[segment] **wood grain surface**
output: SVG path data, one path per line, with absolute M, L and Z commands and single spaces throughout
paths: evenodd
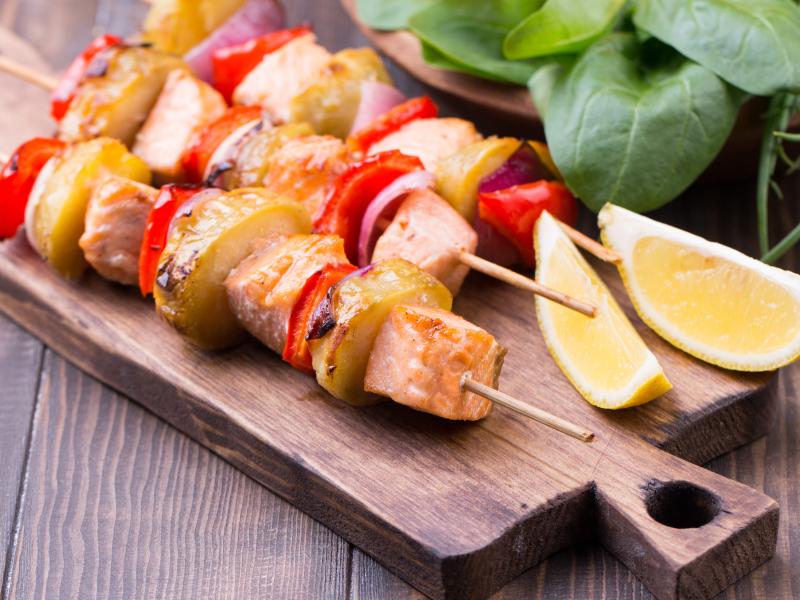
M 168 589 L 173 597 L 198 597 L 211 588 L 219 591 L 219 597 L 354 598 L 411 598 L 419 595 L 356 549 L 338 554 L 318 545 L 310 533 L 320 526 L 158 421 L 153 416 L 130 405 L 128 411 L 90 409 L 91 392 L 71 398 L 77 415 L 95 414 L 89 423 L 57 417 L 58 426 L 75 439 L 93 438 L 97 431 L 116 431 L 116 444 L 94 446 L 88 467 L 85 456 L 58 452 L 34 477 L 29 470 L 19 517 L 31 534 L 11 546 L 15 565 L 25 564 L 37 595 L 13 597 L 50 597 L 43 590 L 61 589 L 59 582 L 73 577 L 78 564 L 83 577 L 111 578 L 113 564 L 114 589 L 132 590 L 139 597 L 163 597 Z M 726 598 L 790 598 L 800 594 L 799 554 L 800 531 L 799 446 L 800 415 L 795 402 L 800 373 L 794 368 L 784 372 L 780 385 L 778 425 L 767 437 L 711 463 L 714 470 L 765 491 L 780 501 L 783 510 L 777 556 L 725 593 Z M 649 598 L 649 594 L 616 560 L 595 546 L 586 546 L 559 554 L 514 581 L 496 595 L 500 598 L 617 598 Z M 685 198 L 658 214 L 660 218 L 753 252 L 752 183 L 748 185 L 693 189 Z M 227 533 L 240 521 L 247 523 L 248 506 L 269 506 L 273 526 L 284 533 L 283 549 L 272 548 L 263 565 L 229 560 L 223 570 L 202 560 L 218 546 L 237 552 L 225 533 L 219 540 L 194 537 L 196 513 L 212 513 L 221 502 L 228 520 Z M 7 0 L 0 11 L 0 19 L 42 48 L 50 35 L 81 45 L 88 37 L 95 11 L 103 29 L 131 30 L 130 15 L 140 15 L 144 7 L 137 2 L 76 3 L 71 10 L 90 16 L 67 36 L 38 1 L 24 3 L 38 18 L 9 18 L 21 9 Z M 146 470 L 134 469 L 134 477 L 147 491 L 169 489 L 177 472 L 195 473 L 200 486 L 207 485 L 209 464 L 217 475 L 222 495 L 181 495 L 185 507 L 166 513 L 131 513 L 131 496 L 123 485 L 111 489 L 103 480 L 117 481 L 139 453 L 150 453 L 164 461 Z M 37 547 L 31 540 L 63 536 L 58 520 L 44 520 L 41 511 L 27 509 L 57 501 L 67 513 L 82 495 L 87 497 L 85 510 L 73 519 L 72 536 L 84 544 L 96 537 L 110 540 L 102 557 L 88 552 L 65 555 L 62 546 Z M 324 43 L 339 47 L 361 41 L 334 3 L 295 2 L 289 7 L 295 21 L 312 16 Z M 779 207 L 779 218 L 774 218 L 776 233 L 786 230 L 799 217 L 795 206 L 800 196 L 800 179 L 788 179 L 785 191 L 789 200 Z M 282 568 L 288 563 L 310 556 L 322 556 L 327 573 L 345 573 L 321 578 L 329 583 L 321 588 L 307 571 Z M 124 426 L 131 413 L 139 411 L 142 427 L 162 427 L 165 434 L 142 439 L 141 429 Z M 159 567 L 134 558 L 138 553 L 159 552 L 173 588 Z M 48 438 L 34 430 L 31 455 L 43 453 Z M 123 515 L 128 537 L 114 537 L 115 524 L 109 514 Z M 73 370 L 82 390 L 99 385 Z M 5 360 L 0 365 L 0 381 L 5 383 L 13 371 Z M 23 573 L 7 568 L 4 590 Z M 399 73 L 395 77 L 412 94 L 417 88 Z M 178 438 L 184 440 L 184 452 L 167 451 Z M 44 493 L 36 493 L 34 483 L 41 479 L 49 482 Z M 67 53 L 48 57 L 58 66 L 65 64 Z M 256 589 L 253 579 L 282 583 Z M 797 267 L 796 253 L 784 261 L 784 266 Z M 20 140 L 1 130 L 6 145 Z M 137 448 L 139 452 L 116 452 L 118 446 Z M 126 402 L 105 390 L 109 402 Z M 14 327 L 0 319 L 0 332 Z M 140 523 L 152 519 L 152 534 Z M 482 128 L 491 132 L 492 122 L 483 121 Z M 219 587 L 202 587 L 215 579 Z M 75 473 L 85 482 L 78 488 Z M 9 489 L 4 477 L 1 490 Z M 133 557 L 129 566 L 124 557 Z

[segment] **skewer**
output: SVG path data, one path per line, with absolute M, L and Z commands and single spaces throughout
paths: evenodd
M 513 271 L 469 253 L 464 252 L 459 255 L 460 261 L 469 267 L 514 286 L 531 292 L 592 318 L 596 315 L 596 307 L 589 303 L 576 299 L 538 283 Z M 52 91 L 57 85 L 57 79 L 39 73 L 5 57 L 0 55 L 0 71 L 4 71 Z M 570 232 L 580 237 L 582 241 L 577 244 L 595 253 L 603 251 L 607 254 L 611 252 L 590 238 L 562 224 Z
M 51 92 L 58 86 L 58 80 L 54 77 L 43 74 L 4 56 L 0 55 L 0 70 L 29 82 Z
M 622 259 L 619 254 L 586 235 L 563 222 L 559 221 L 561 227 L 575 245 L 585 250 L 601 260 L 614 264 L 618 264 Z
M 466 372 L 461 382 L 462 389 L 468 390 L 551 428 L 584 442 L 592 442 L 594 438 L 594 433 L 571 422 L 545 411 L 529 405 L 509 395 L 471 379 L 470 374 Z
M 58 79 L 38 72 L 24 65 L 0 55 L 0 70 L 34 84 L 48 91 L 52 91 L 57 87 Z M 562 228 L 574 243 L 603 261 L 616 264 L 620 262 L 621 258 L 618 254 L 577 230 L 561 221 Z
M 594 438 L 593 432 L 543 410 L 531 406 L 509 395 L 471 379 L 468 372 L 461 381 L 462 388 L 486 398 L 498 404 L 581 441 L 590 443 Z M 540 295 L 593 318 L 597 309 L 592 305 L 551 289 L 517 273 L 469 253 L 462 253 L 459 257 L 464 264 L 476 270 L 515 286 Z M 20 78 L 49 91 L 54 90 L 59 82 L 56 78 L 40 73 L 5 57 L 0 55 L 0 70 Z M 616 256 L 593 240 L 564 225 L 571 238 L 573 233 L 579 238 L 573 238 L 576 244 L 598 255 L 598 248 L 608 257 Z M 8 154 L 0 153 L 0 162 L 6 164 L 11 158 Z
M 463 252 L 458 256 L 462 263 L 475 270 L 514 286 L 541 296 L 559 304 L 593 318 L 596 314 L 597 307 L 590 303 L 574 298 L 563 293 L 543 285 L 510 269 L 503 267 L 470 253 Z

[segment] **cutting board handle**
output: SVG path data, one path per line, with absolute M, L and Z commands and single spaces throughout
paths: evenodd
M 762 493 L 667 454 L 638 441 L 632 441 L 615 448 L 614 455 L 604 454 L 596 470 L 599 538 L 602 544 L 614 554 L 661 600 L 710 598 L 768 559 L 775 550 L 779 510 L 776 502 Z

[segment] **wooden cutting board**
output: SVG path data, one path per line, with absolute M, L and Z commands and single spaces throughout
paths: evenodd
M 737 374 L 702 364 L 663 342 L 635 319 L 637 326 L 662 363 L 676 389 L 650 405 L 615 413 L 591 408 L 573 390 L 547 353 L 535 322 L 532 298 L 528 294 L 472 274 L 454 309 L 495 334 L 509 349 L 501 389 L 594 430 L 594 443 L 584 444 L 499 407 L 484 421 L 471 424 L 447 422 L 391 403 L 360 409 L 344 405 L 254 342 L 229 352 L 205 353 L 194 349 L 157 319 L 151 303 L 134 292 L 90 276 L 72 283 L 57 277 L 20 236 L 0 245 L 0 309 L 75 364 L 152 411 L 367 552 L 418 589 L 434 598 L 482 598 L 558 549 L 595 538 L 626 564 L 658 598 L 709 598 L 772 556 L 776 540 L 779 506 L 767 496 L 689 463 L 706 461 L 766 432 L 774 415 L 774 374 Z M 603 268 L 603 274 L 629 313 L 633 314 L 614 271 Z

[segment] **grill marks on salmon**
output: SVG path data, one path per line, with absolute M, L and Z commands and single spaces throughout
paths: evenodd
M 397 402 L 418 410 L 454 420 L 478 420 L 488 415 L 493 402 L 461 388 L 462 379 L 467 373 L 475 381 L 496 388 L 506 351 L 490 334 L 460 317 L 446 310 L 419 306 L 398 305 L 394 307 L 380 329 L 367 365 L 364 387 L 366 391 L 388 397 Z
M 135 285 L 138 281 L 138 260 L 148 213 L 158 194 L 158 190 L 122 177 L 108 176 L 96 187 L 89 200 L 85 220 L 85 231 L 78 242 L 88 263 L 104 278 L 126 285 Z
M 312 34 L 307 34 L 289 42 L 277 50 L 266 55 L 258 65 L 250 71 L 233 93 L 234 104 L 261 105 L 273 121 L 278 124 L 288 122 L 290 118 L 290 105 L 291 99 L 301 93 L 318 78 L 333 56 L 328 50 L 316 43 L 316 37 Z
M 241 326 L 275 352 L 282 355 L 286 342 L 289 317 L 303 287 L 309 277 L 329 263 L 347 263 L 343 241 L 338 235 L 278 235 L 267 239 L 262 247 L 246 259 L 230 273 L 225 282 L 229 304 Z
M 327 195 L 335 180 L 348 166 L 348 152 L 346 144 L 337 138 L 330 136 L 313 135 L 289 140 L 275 152 L 269 161 L 270 167 L 261 184 L 278 194 L 300 202 L 308 209 L 313 221 L 317 217 L 323 205 Z
M 459 259 L 460 252 L 474 253 L 478 243 L 477 234 L 461 215 L 446 201 L 429 188 L 412 192 L 402 203 L 391 223 L 377 242 L 372 257 L 373 262 L 393 258 L 403 258 L 440 280 L 455 296 L 458 292 L 469 270 Z
M 473 123 L 459 118 L 430 118 L 414 120 L 370 146 L 368 154 L 372 155 L 389 150 L 399 150 L 405 154 L 416 156 L 421 160 L 426 170 L 434 171 L 438 162 L 442 159 L 451 155 L 464 146 L 479 141 L 482 137 L 475 127 Z
M 133 151 L 145 161 L 151 169 L 157 181 L 181 181 L 185 179 L 181 161 L 182 153 L 197 132 L 207 125 L 223 115 L 227 107 L 222 95 L 209 85 L 183 70 L 175 70 L 168 75 L 163 89 L 154 107 L 137 136 Z

